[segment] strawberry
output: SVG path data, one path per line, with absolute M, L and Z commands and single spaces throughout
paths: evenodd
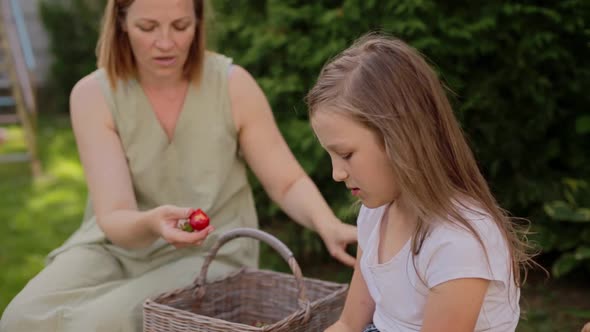
M 210 223 L 210 219 L 205 212 L 200 209 L 197 209 L 191 213 L 188 219 L 188 222 L 192 228 L 193 229 L 199 231 L 205 229 Z

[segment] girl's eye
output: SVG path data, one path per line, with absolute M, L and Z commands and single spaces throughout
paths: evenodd
M 345 160 L 349 160 L 351 158 L 352 154 L 353 153 L 349 153 L 341 155 L 341 158 Z

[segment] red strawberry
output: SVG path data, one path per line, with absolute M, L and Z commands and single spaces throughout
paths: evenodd
M 199 231 L 204 229 L 209 225 L 210 221 L 210 219 L 205 212 L 204 213 L 201 209 L 197 209 L 191 213 L 188 219 L 189 221 L 190 226 L 195 230 Z

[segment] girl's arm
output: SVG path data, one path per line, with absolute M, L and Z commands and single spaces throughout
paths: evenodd
M 189 207 L 162 206 L 146 211 L 138 211 L 129 170 L 121 142 L 98 81 L 91 76 L 87 76 L 78 82 L 71 92 L 70 101 L 70 116 L 81 161 L 83 166 L 94 211 L 97 219 L 97 223 L 110 241 L 119 246 L 129 249 L 147 247 L 161 236 L 168 242 L 178 247 L 199 245 L 214 228 L 210 227 L 200 232 L 188 233 L 175 228 L 177 220 L 189 216 Z
M 360 246 L 357 251 L 357 257 L 354 271 L 343 311 L 338 321 L 327 329 L 324 332 L 360 332 L 371 322 L 375 308 L 375 304 L 369 292 L 365 281 L 360 269 L 360 259 L 362 255 L 362 251 Z
M 304 171 L 291 152 L 276 124 L 270 107 L 262 91 L 250 74 L 244 69 L 238 66 L 234 66 L 229 77 L 229 91 L 231 100 L 233 117 L 238 134 L 239 143 L 245 159 L 249 166 L 257 177 L 272 200 L 278 204 L 284 212 L 301 225 L 318 232 L 324 241 L 331 255 L 350 266 L 354 265 L 354 258 L 345 252 L 347 244 L 356 242 L 356 228 L 343 223 L 335 216 L 315 185 Z
M 430 289 L 425 310 L 423 326 L 420 332 L 473 332 L 490 282 L 489 280 L 477 278 L 463 278 L 461 279 L 456 279 L 445 282 Z

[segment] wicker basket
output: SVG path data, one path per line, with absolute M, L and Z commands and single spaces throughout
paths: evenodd
M 347 285 L 303 277 L 299 266 L 290 250 L 281 242 L 269 234 L 259 230 L 248 228 L 237 228 L 223 234 L 208 253 L 202 267 L 200 274 L 190 286 L 163 294 L 144 303 L 144 332 L 170 332 L 174 331 L 193 332 L 244 331 L 270 331 L 275 332 L 322 331 L 337 320 L 342 310 L 348 287 Z M 288 263 L 293 275 L 270 271 L 243 268 L 228 277 L 209 283 L 205 282 L 208 268 L 220 247 L 229 241 L 239 237 L 250 237 L 265 242 L 278 252 Z

